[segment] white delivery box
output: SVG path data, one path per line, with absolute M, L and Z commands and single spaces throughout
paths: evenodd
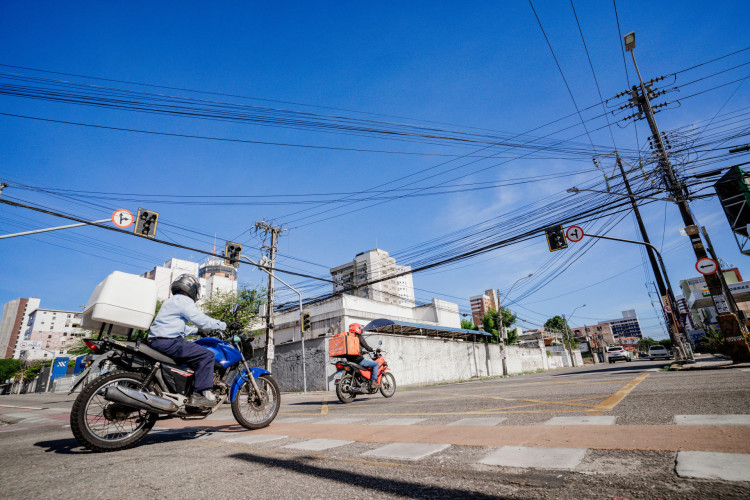
M 93 330 L 99 330 L 103 324 L 113 324 L 112 333 L 127 334 L 129 329 L 147 330 L 150 326 L 154 317 L 157 300 L 157 289 L 155 281 L 141 276 L 115 271 L 96 287 L 87 304 L 83 314 L 82 327 Z

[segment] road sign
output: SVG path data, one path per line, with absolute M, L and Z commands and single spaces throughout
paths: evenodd
M 573 226 L 569 227 L 566 231 L 566 236 L 569 241 L 574 242 L 580 242 L 584 235 L 583 229 L 579 226 Z
M 112 221 L 116 226 L 120 228 L 125 229 L 129 227 L 133 224 L 134 220 L 133 214 L 129 210 L 125 209 L 118 209 L 113 213 L 112 217 Z
M 666 304 L 668 305 L 664 305 L 664 312 L 667 313 L 671 313 L 672 311 L 670 305 Z
M 718 263 L 714 260 L 710 258 L 705 257 L 698 260 L 695 266 L 696 270 L 700 273 L 704 275 L 710 275 L 716 273 L 718 269 Z

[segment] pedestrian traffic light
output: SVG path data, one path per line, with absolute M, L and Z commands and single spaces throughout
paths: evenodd
M 301 316 L 302 316 L 301 325 L 302 325 L 301 329 L 303 333 L 304 332 L 310 331 L 311 327 L 310 313 L 308 312 L 303 312 Z
M 227 242 L 225 248 L 224 260 L 225 264 L 234 267 L 238 267 L 240 262 L 242 245 L 238 243 L 231 242 Z
M 134 234 L 140 236 L 150 238 L 155 238 L 156 229 L 159 215 L 157 212 L 139 208 L 134 229 Z
M 564 230 L 562 224 L 546 228 L 545 233 L 547 238 L 549 249 L 551 252 L 566 248 L 568 246 Z

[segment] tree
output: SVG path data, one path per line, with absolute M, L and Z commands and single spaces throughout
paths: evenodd
M 463 329 L 478 330 L 478 326 L 474 325 L 473 321 L 462 319 L 461 322 L 461 328 Z
M 637 342 L 636 346 L 638 350 L 644 352 L 648 351 L 649 347 L 657 344 L 657 341 L 649 337 L 646 337 L 641 339 Z
M 23 364 L 22 360 L 16 359 L 0 359 L 0 383 L 4 383 L 4 381 L 15 376 L 19 372 L 21 371 Z
M 240 322 L 244 329 L 248 327 L 253 319 L 257 317 L 258 306 L 264 302 L 264 297 L 265 291 L 260 288 L 249 288 L 245 285 L 239 285 L 236 296 L 233 292 L 215 292 L 209 300 L 204 301 L 201 307 L 206 314 L 211 317 L 227 323 L 234 321 Z M 233 311 L 236 304 L 238 307 L 238 313 L 235 318 Z
M 560 316 L 558 315 L 550 318 L 545 322 L 544 327 L 546 329 L 557 332 L 562 334 L 563 338 L 563 344 L 571 349 L 577 349 L 579 346 L 578 342 L 573 339 L 570 328 L 565 320 Z
M 503 327 L 508 328 L 515 323 L 517 319 L 517 315 L 510 310 L 501 306 L 502 319 Z
M 511 329 L 513 330 L 508 330 L 507 335 L 507 344 L 509 345 L 513 345 L 517 343 L 518 341 L 518 334 L 516 329 Z

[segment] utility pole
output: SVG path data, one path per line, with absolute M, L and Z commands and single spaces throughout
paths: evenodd
M 656 259 L 650 245 L 651 244 L 636 201 L 636 197 L 633 194 L 625 171 L 619 153 L 615 151 L 616 157 L 616 161 L 621 173 L 628 194 L 630 199 L 637 222 L 644 242 L 647 243 L 646 249 L 662 302 L 661 305 L 665 318 L 665 323 L 670 330 L 673 328 L 669 318 L 669 314 L 664 311 L 664 305 L 671 304 L 673 313 L 674 313 L 674 307 L 677 305 L 675 297 L 671 295 L 671 290 L 666 287 Z M 679 332 L 674 332 L 673 341 L 675 336 L 679 335 Z
M 686 195 L 686 188 L 677 178 L 672 167 L 663 139 L 655 120 L 653 109 L 650 102 L 650 97 L 655 97 L 660 94 L 651 91 L 643 81 L 634 55 L 635 41 L 635 35 L 633 31 L 624 37 L 625 48 L 631 55 L 640 83 L 639 87 L 634 85 L 630 93 L 631 97 L 631 106 L 637 106 L 639 111 L 636 115 L 640 119 L 644 114 L 651 130 L 667 189 L 675 199 L 684 223 L 686 232 L 690 238 L 697 260 L 707 258 L 706 250 L 701 239 L 699 230 L 692 216 Z M 735 332 L 740 330 L 738 318 L 730 310 L 723 294 L 719 278 L 714 274 L 707 274 L 705 280 L 719 316 L 719 325 L 725 338 L 736 338 Z M 744 350 L 750 358 L 747 344 L 743 336 Z
M 269 267 L 268 272 L 267 304 L 266 313 L 266 362 L 265 369 L 270 372 L 275 354 L 273 315 L 274 285 L 274 270 L 278 236 L 283 230 L 281 226 L 273 226 L 272 220 L 267 222 L 264 218 L 263 221 L 254 223 L 256 232 L 262 231 L 264 240 L 261 250 L 268 250 L 268 257 L 266 266 Z M 270 246 L 266 245 L 266 238 L 270 232 L 271 238 Z

